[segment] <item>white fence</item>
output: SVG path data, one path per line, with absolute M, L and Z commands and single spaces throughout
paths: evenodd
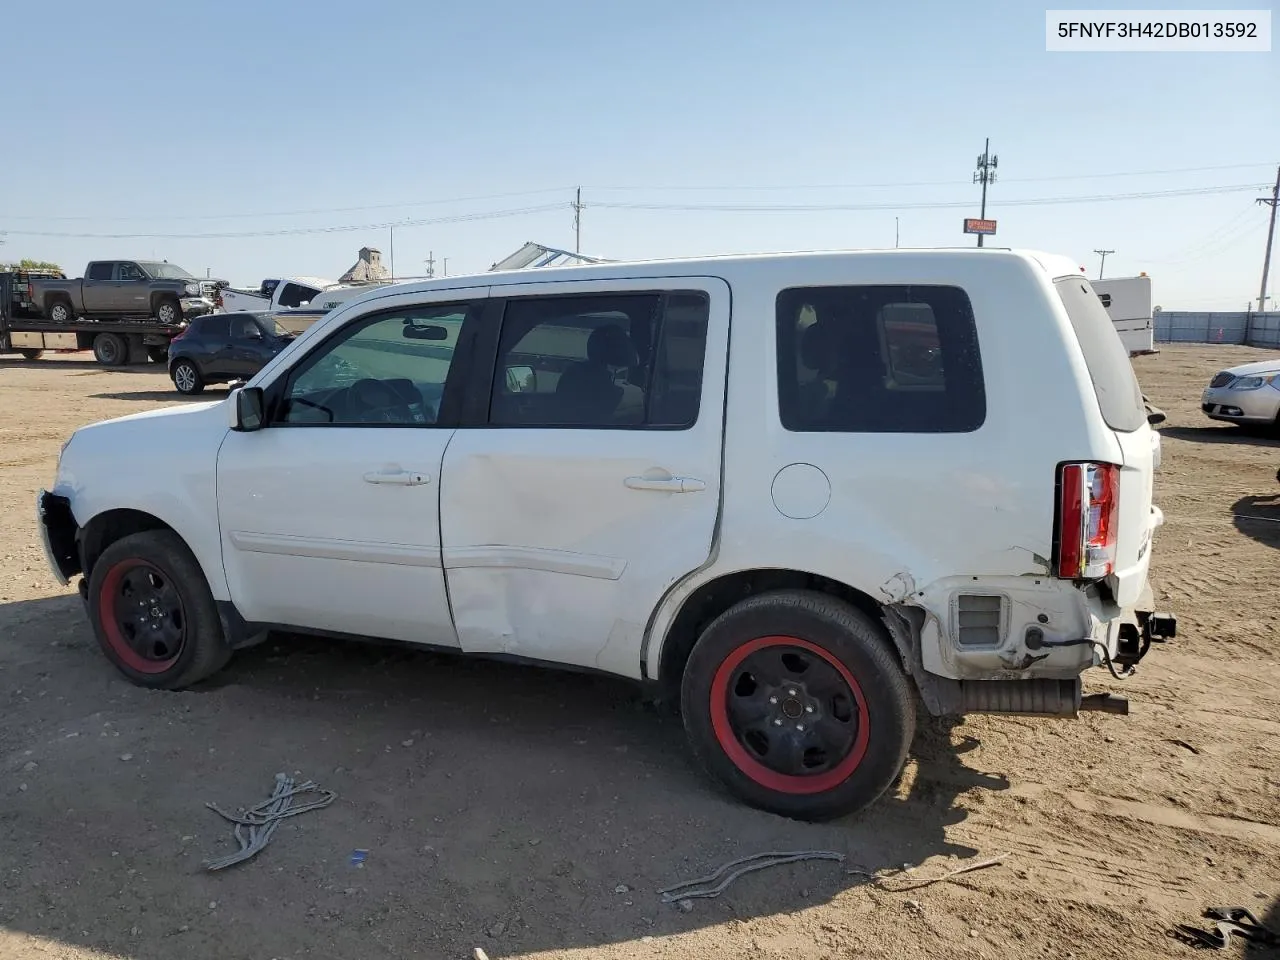
M 1161 311 L 1153 317 L 1154 339 L 1158 342 L 1221 343 L 1280 348 L 1280 312 L 1255 313 L 1237 312 L 1193 312 Z

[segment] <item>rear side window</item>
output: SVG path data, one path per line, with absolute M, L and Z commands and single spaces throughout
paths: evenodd
M 1111 429 L 1123 432 L 1136 432 L 1147 420 L 1141 391 L 1126 349 L 1101 301 L 1085 280 L 1072 276 L 1055 281 L 1055 287 L 1068 315 L 1088 368 L 1103 418 Z
M 87 279 L 98 281 L 112 281 L 114 274 L 114 262 L 97 262 L 90 265 Z
M 777 298 L 777 329 L 779 412 L 784 428 L 798 432 L 936 433 L 970 432 L 979 428 L 986 418 L 985 390 L 972 307 L 964 290 L 950 286 L 867 285 L 786 289 Z
M 209 316 L 196 320 L 196 335 L 207 339 L 222 340 L 228 339 L 229 333 L 229 320 L 227 316 Z

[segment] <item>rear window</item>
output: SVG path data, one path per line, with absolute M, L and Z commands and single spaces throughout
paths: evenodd
M 949 286 L 861 285 L 786 289 L 777 297 L 778 390 L 780 419 L 787 430 L 801 432 L 931 433 L 975 431 L 984 423 L 986 411 L 984 381 L 972 308 L 965 291 Z
M 1103 419 L 1111 429 L 1122 432 L 1137 431 L 1147 420 L 1141 391 L 1128 354 L 1108 314 L 1096 294 L 1085 280 L 1073 276 L 1055 281 L 1055 287 L 1068 315 L 1088 368 Z

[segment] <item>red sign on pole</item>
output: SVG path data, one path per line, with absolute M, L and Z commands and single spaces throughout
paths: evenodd
M 984 219 L 972 218 L 966 218 L 964 221 L 964 233 L 969 234 L 992 235 L 996 234 L 997 221 Z

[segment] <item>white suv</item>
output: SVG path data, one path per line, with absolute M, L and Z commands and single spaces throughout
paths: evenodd
M 428 281 L 373 290 L 320 320 L 229 399 L 127 417 L 77 430 L 62 452 L 55 486 L 38 503 L 51 565 L 64 584 L 77 574 L 102 651 L 134 683 L 173 690 L 203 680 L 270 629 L 358 636 L 613 673 L 677 693 L 692 747 L 712 773 L 747 802 L 790 816 L 821 819 L 874 802 L 900 772 L 913 734 L 918 699 L 931 714 L 982 712 L 1075 716 L 1081 708 L 1124 710 L 1124 700 L 1081 696 L 1080 673 L 1102 663 L 1121 676 L 1175 623 L 1151 611 L 1147 579 L 1152 533 L 1162 519 L 1151 498 L 1159 447 L 1125 350 L 1099 300 L 1072 261 L 1032 253 L 971 249 L 784 255 L 606 265 Z

